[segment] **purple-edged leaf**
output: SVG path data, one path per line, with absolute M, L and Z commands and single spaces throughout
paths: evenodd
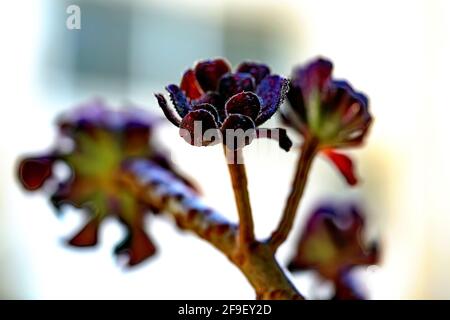
M 281 128 L 275 128 L 271 129 L 263 128 L 257 128 L 256 130 L 257 138 L 265 138 L 274 140 L 278 141 L 280 148 L 281 148 L 287 152 L 290 150 L 293 144 L 289 137 L 288 136 L 286 130 Z
M 167 119 L 173 124 L 178 127 L 180 126 L 181 121 L 178 117 L 169 107 L 166 100 L 162 94 L 155 94 L 155 96 L 157 99 L 158 103 L 164 114 Z
M 297 116 L 299 121 L 303 123 L 307 123 L 307 115 L 306 106 L 301 87 L 297 86 L 294 86 L 294 82 L 290 82 L 289 89 L 287 93 L 287 98 L 291 107 L 292 113 Z
M 363 131 L 368 128 L 372 119 L 369 110 L 369 102 L 367 96 L 360 92 L 355 91 L 347 81 L 332 81 L 330 86 L 332 93 L 325 102 L 325 106 L 328 108 L 334 108 L 339 114 L 343 128 L 343 132 L 350 134 L 356 130 L 360 130 Z M 350 139 L 354 137 L 350 137 Z
M 195 75 L 195 72 L 191 69 L 190 69 L 184 73 L 180 86 L 181 90 L 185 92 L 186 96 L 191 100 L 200 98 L 202 96 L 203 92 L 203 91 L 200 86 Z
M 224 120 L 226 116 L 224 106 L 225 102 L 222 97 L 219 93 L 210 91 L 211 92 L 208 92 L 198 99 L 191 102 L 193 106 L 194 105 L 206 103 L 213 105 L 218 112 L 220 117 L 221 122 L 222 121 Z
M 311 94 L 318 92 L 320 96 L 323 96 L 325 92 L 325 88 L 331 79 L 333 66 L 331 62 L 325 59 L 319 58 L 304 66 L 295 68 L 293 72 L 289 90 L 287 94 L 288 99 L 293 111 L 298 115 L 300 121 L 306 123 L 307 121 L 307 105 L 310 99 Z
M 214 142 L 217 142 L 208 135 L 208 139 L 205 138 L 205 133 L 210 130 L 218 129 L 218 125 L 215 120 L 213 114 L 205 110 L 201 109 L 199 110 L 191 111 L 184 117 L 181 123 L 180 130 L 180 136 L 184 138 L 189 144 L 196 146 L 205 146 L 209 145 Z
M 259 63 L 251 62 L 243 62 L 238 66 L 237 71 L 238 72 L 246 73 L 250 73 L 253 77 L 255 80 L 257 86 L 262 80 L 264 78 L 270 74 L 270 69 L 267 65 Z
M 204 110 L 208 111 L 213 115 L 216 122 L 219 123 L 220 121 L 219 114 L 215 107 L 211 104 L 207 103 L 203 103 L 201 104 L 197 104 L 193 106 L 193 110 Z
M 258 96 L 252 92 L 241 92 L 231 97 L 225 104 L 225 108 L 227 115 L 232 114 L 240 114 L 245 115 L 255 120 L 260 112 L 261 106 L 261 102 Z
M 236 94 L 245 91 L 255 91 L 255 81 L 251 74 L 247 73 L 228 73 L 223 76 L 219 81 L 219 85 L 218 90 L 221 95 L 226 99 L 227 99 Z
M 243 147 L 251 143 L 256 136 L 255 124 L 251 118 L 247 116 L 239 114 L 230 114 L 225 120 L 221 128 L 221 131 L 223 136 L 224 142 L 229 150 L 235 150 Z
M 292 78 L 293 86 L 301 89 L 304 97 L 305 101 L 308 101 L 311 94 L 317 91 L 322 92 L 331 78 L 333 67 L 332 63 L 328 60 L 320 58 L 310 63 L 305 67 L 295 68 Z
M 216 91 L 219 79 L 225 74 L 231 71 L 230 65 L 225 60 L 221 59 L 217 59 L 211 60 L 202 61 L 197 64 L 195 68 L 195 74 L 197 80 L 204 92 L 211 91 Z
M 172 84 L 166 87 L 166 90 L 169 92 L 171 100 L 178 114 L 182 117 L 184 117 L 190 110 L 191 112 L 191 106 L 184 93 L 177 85 Z
M 256 89 L 256 93 L 262 100 L 263 105 L 260 114 L 256 120 L 256 125 L 260 125 L 266 121 L 277 111 L 279 107 L 283 102 L 285 97 L 288 90 L 288 80 L 277 75 L 273 75 L 264 78 Z

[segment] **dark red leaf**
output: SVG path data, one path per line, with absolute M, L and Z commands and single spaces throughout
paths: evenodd
M 231 70 L 230 65 L 225 60 L 221 59 L 216 59 L 214 60 L 210 60 L 202 61 L 197 64 L 195 68 L 195 73 L 197 80 L 204 92 L 211 91 L 216 91 L 218 84 L 219 80 L 223 75 Z
M 82 247 L 93 246 L 97 244 L 99 223 L 98 219 L 94 218 L 87 223 L 80 232 L 76 234 L 68 243 L 73 246 Z
M 208 111 L 213 115 L 216 122 L 219 123 L 220 121 L 219 114 L 215 107 L 211 104 L 207 103 L 201 103 L 203 104 L 198 104 L 194 106 L 193 105 L 193 110 L 204 110 Z
M 218 125 L 215 120 L 214 115 L 207 111 L 202 109 L 189 112 L 183 119 L 181 123 L 180 130 L 180 136 L 183 137 L 186 141 L 192 145 L 199 146 L 205 146 L 210 144 L 217 141 L 205 138 L 205 131 L 212 129 L 218 129 Z
M 221 96 L 221 95 L 216 92 L 214 92 L 210 91 L 203 95 L 203 96 L 196 100 L 191 102 L 193 106 L 194 105 L 206 103 L 213 105 L 219 114 L 221 122 L 222 121 L 226 118 L 225 112 L 224 105 L 225 102 Z
M 232 114 L 227 117 L 224 122 L 221 128 L 222 133 L 224 142 L 229 150 L 233 150 L 241 148 L 251 143 L 256 136 L 255 124 L 251 118 L 247 116 L 239 114 Z
M 125 254 L 129 256 L 128 265 L 130 266 L 134 266 L 140 263 L 148 258 L 152 256 L 156 253 L 156 247 L 144 231 L 140 228 L 135 227 L 129 231 L 126 237 L 114 250 L 115 254 Z
M 248 73 L 237 73 L 233 74 L 231 73 L 226 74 L 220 79 L 218 91 L 225 99 L 227 99 L 238 93 L 245 91 L 255 91 L 255 82 L 253 77 Z
M 200 98 L 202 96 L 203 92 L 203 91 L 200 86 L 195 75 L 195 73 L 192 69 L 188 69 L 183 76 L 180 86 L 181 90 L 183 90 L 188 98 L 191 100 Z
M 227 101 L 225 105 L 225 109 L 227 114 L 240 114 L 245 115 L 255 120 L 260 112 L 261 106 L 261 102 L 258 96 L 252 92 L 242 92 L 233 96 Z
M 354 166 L 352 160 L 347 156 L 343 154 L 335 152 L 334 150 L 328 149 L 327 150 L 323 150 L 323 154 L 327 156 L 336 167 L 339 170 L 346 180 L 348 184 L 352 185 L 352 186 L 357 184 L 357 179 L 354 170 Z
M 51 177 L 52 173 L 53 159 L 50 157 L 40 157 L 38 158 L 27 158 L 21 161 L 19 165 L 19 179 L 23 186 L 28 190 L 33 191 L 38 189 L 42 187 L 46 180 Z

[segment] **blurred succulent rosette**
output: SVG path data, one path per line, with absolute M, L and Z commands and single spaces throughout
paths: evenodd
M 319 58 L 304 65 L 294 69 L 291 78 L 288 94 L 288 108 L 283 109 L 282 116 L 286 124 L 293 128 L 303 136 L 306 141 L 315 143 L 320 151 L 332 161 L 351 185 L 356 184 L 357 179 L 353 171 L 353 165 L 351 159 L 341 153 L 336 152 L 336 149 L 340 149 L 359 146 L 363 143 L 372 122 L 372 117 L 369 111 L 369 102 L 367 96 L 360 92 L 354 90 L 352 86 L 345 80 L 337 80 L 332 77 L 333 65 L 329 60 Z
M 313 270 L 323 278 L 332 282 L 335 290 L 334 299 L 364 299 L 364 295 L 352 274 L 352 270 L 356 267 L 377 264 L 379 256 L 378 246 L 374 243 L 368 245 L 365 239 L 366 226 L 364 217 L 356 205 L 349 203 L 324 203 L 312 212 L 307 219 L 306 224 L 299 239 L 294 253 L 288 265 L 288 269 L 293 272 Z
M 154 254 L 156 249 L 144 227 L 145 214 L 151 209 L 139 202 L 127 189 L 122 187 L 118 180 L 125 162 L 134 158 L 147 159 L 168 170 L 175 171 L 168 158 L 153 138 L 153 130 L 159 119 L 138 108 L 129 107 L 118 110 L 111 109 L 99 100 L 94 100 L 61 116 L 58 121 L 58 136 L 54 147 L 47 154 L 26 157 L 20 160 L 18 168 L 19 179 L 26 190 L 33 191 L 43 188 L 51 194 L 51 203 L 59 211 L 64 204 L 85 210 L 87 217 L 87 224 L 69 240 L 68 244 L 79 247 L 89 247 L 97 244 L 99 227 L 106 218 L 111 217 L 118 219 L 126 228 L 125 238 L 115 247 L 115 253 L 128 256 L 128 265 L 136 265 Z M 62 180 L 54 171 L 56 163 L 63 163 L 70 168 L 70 175 Z M 189 181 L 180 176 L 189 185 Z

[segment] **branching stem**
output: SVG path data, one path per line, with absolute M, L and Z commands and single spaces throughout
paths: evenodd
M 239 217 L 239 237 L 238 241 L 242 248 L 248 247 L 255 241 L 254 230 L 254 224 L 248 190 L 248 184 L 245 166 L 243 158 L 242 149 L 232 151 L 228 150 L 226 146 L 224 146 L 224 151 L 231 180 L 236 204 Z
M 155 211 L 170 217 L 175 221 L 177 226 L 182 230 L 190 231 L 211 244 L 225 255 L 234 265 L 238 267 L 254 289 L 258 299 L 303 299 L 302 295 L 295 288 L 277 262 L 268 244 L 256 241 L 244 251 L 240 249 L 239 244 L 236 240 L 239 236 L 238 227 L 228 221 L 213 209 L 204 204 L 196 193 L 177 177 L 170 172 L 147 160 L 134 160 L 126 165 L 120 178 L 123 187 L 133 193 L 135 197 Z
M 295 218 L 304 190 L 313 160 L 318 150 L 318 144 L 316 140 L 312 139 L 306 139 L 302 147 L 302 151 L 298 161 L 294 179 L 289 196 L 280 221 L 277 227 L 268 241 L 269 245 L 272 249 L 274 253 L 278 248 L 287 238 L 293 226 Z

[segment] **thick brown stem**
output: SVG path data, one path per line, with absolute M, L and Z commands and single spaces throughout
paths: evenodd
M 248 184 L 245 166 L 243 158 L 242 149 L 232 151 L 228 150 L 226 146 L 224 146 L 224 151 L 235 197 L 235 200 L 239 217 L 239 243 L 244 247 L 250 245 L 255 241 L 254 230 L 254 224 L 248 190 Z
M 299 300 L 303 298 L 287 277 L 285 273 L 280 267 L 267 243 L 262 243 L 258 242 L 248 251 L 238 252 L 234 259 L 232 260 L 239 268 L 246 277 L 255 290 L 257 299 L 262 300 Z
M 289 196 L 281 219 L 278 226 L 271 236 L 268 242 L 274 253 L 278 248 L 287 238 L 292 228 L 300 201 L 302 197 L 307 180 L 308 174 L 313 160 L 317 152 L 318 144 L 316 140 L 312 139 L 306 139 L 302 147 L 302 152 L 298 161 L 294 180 L 292 184 L 291 191 Z
M 278 264 L 269 246 L 264 243 L 255 242 L 242 251 L 236 240 L 238 236 L 238 226 L 229 222 L 218 213 L 204 204 L 195 192 L 168 171 L 146 160 L 135 160 L 126 165 L 121 179 L 123 186 L 133 192 L 138 199 L 154 210 L 173 218 L 180 229 L 193 232 L 211 244 L 228 257 L 230 261 L 239 268 L 255 290 L 258 299 L 299 299 L 303 298 L 290 281 Z

